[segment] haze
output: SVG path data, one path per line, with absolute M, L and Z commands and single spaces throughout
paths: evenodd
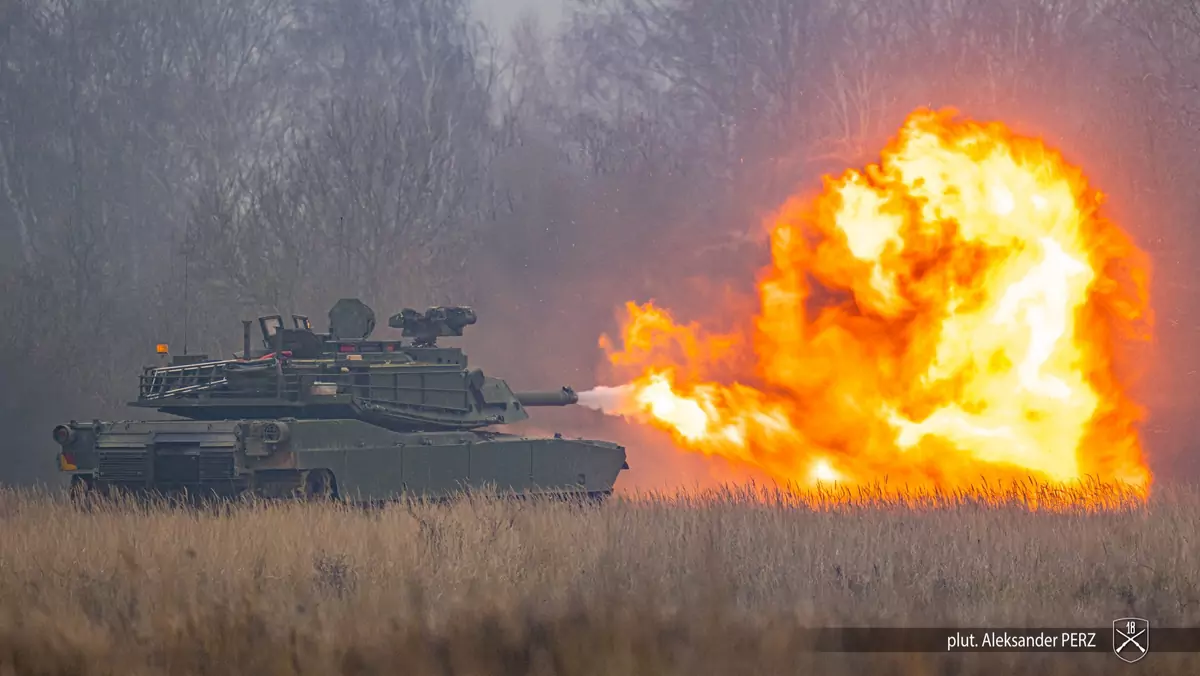
M 1153 256 L 1156 348 L 1145 360 L 1139 397 L 1150 408 L 1145 439 L 1161 481 L 1196 477 L 1198 322 L 1193 315 L 1200 148 L 1200 17 L 1191 1 L 1015 0 L 1003 3 L 948 0 L 682 0 L 364 1 L 254 0 L 166 3 L 149 0 L 13 0 L 0 7 L 0 222 L 0 481 L 56 480 L 51 427 L 66 419 L 129 418 L 140 366 L 152 359 L 155 342 L 223 357 L 240 348 L 240 319 L 276 312 L 309 314 L 319 326 L 336 298 L 359 296 L 381 314 L 439 303 L 472 304 L 481 318 L 463 341 L 473 363 L 521 388 L 603 385 L 597 336 L 615 329 L 615 313 L 625 301 L 655 299 L 687 318 L 721 316 L 724 291 L 745 291 L 766 254 L 760 219 L 789 195 L 818 190 L 820 175 L 867 163 L 905 115 L 917 106 L 955 106 L 976 118 L 997 117 L 1062 149 L 1108 197 L 1109 213 Z M 634 473 L 679 475 L 661 439 L 586 409 L 548 412 L 537 427 L 628 441 Z M 701 458 L 687 458 L 689 471 L 704 473 Z

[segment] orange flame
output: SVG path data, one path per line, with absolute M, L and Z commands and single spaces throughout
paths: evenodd
M 730 334 L 714 334 L 695 324 L 681 325 L 654 303 L 628 303 L 620 350 L 606 335 L 600 341 L 612 364 L 632 379 L 594 407 L 666 428 L 685 449 L 724 457 L 785 482 L 802 485 L 822 482 L 907 484 L 912 489 L 967 490 L 982 479 L 1060 482 L 1089 478 L 1127 485 L 1144 498 L 1152 484 L 1137 428 L 1143 412 L 1130 396 L 1128 377 L 1116 366 L 1120 340 L 1149 338 L 1148 261 L 1121 230 L 1099 213 L 1103 196 L 1089 186 L 1082 173 L 1037 139 L 1018 136 L 1000 124 L 956 119 L 955 110 L 912 113 L 876 164 L 826 179 L 817 200 L 790 199 L 771 223 L 771 263 L 759 278 L 757 315 Z

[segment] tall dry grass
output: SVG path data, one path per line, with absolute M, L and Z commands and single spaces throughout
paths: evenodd
M 1197 550 L 1200 491 L 1162 489 L 1144 506 L 1094 487 L 1082 490 L 1104 510 L 1063 508 L 1078 497 L 1029 487 L 980 495 L 910 495 L 904 500 L 878 493 L 795 496 L 748 489 L 618 500 L 600 507 L 474 499 L 444 505 L 392 506 L 382 509 L 282 504 L 196 510 L 123 504 L 81 509 L 52 494 L 0 493 L 0 674 L 675 674 L 1010 673 L 1123 673 L 1139 666 L 1159 674 L 1200 674 L 1200 655 L 1153 653 L 1133 668 L 1109 654 L 834 654 L 809 652 L 798 628 L 835 625 L 1110 626 L 1113 618 L 1134 614 L 1160 625 L 1200 625 L 1200 557 Z

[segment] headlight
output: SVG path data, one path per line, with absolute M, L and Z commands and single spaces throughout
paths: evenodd
M 273 421 L 267 421 L 262 429 L 262 437 L 264 442 L 274 444 L 281 444 L 286 442 L 290 435 L 290 431 L 288 427 L 285 423 Z
M 68 446 L 75 438 L 75 433 L 73 429 L 66 425 L 59 425 L 54 428 L 52 435 L 54 440 L 61 446 Z

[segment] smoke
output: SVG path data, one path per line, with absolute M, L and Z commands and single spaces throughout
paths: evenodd
M 571 427 L 581 434 L 616 442 L 626 447 L 630 471 L 621 473 L 615 490 L 628 498 L 643 494 L 674 494 L 679 491 L 713 489 L 728 485 L 755 482 L 764 485 L 772 485 L 772 479 L 755 467 L 736 463 L 727 458 L 702 454 L 679 447 L 669 432 L 649 424 L 651 418 L 638 406 L 634 396 L 637 390 L 631 383 L 617 386 L 600 386 L 578 393 L 578 407 L 597 412 L 584 414 L 589 419 Z
M 635 389 L 631 383 L 617 386 L 598 386 L 590 390 L 578 393 L 578 405 L 610 415 L 627 417 L 636 412 L 633 397 Z
M 650 424 L 651 418 L 635 401 L 636 388 L 632 383 L 615 386 L 599 386 L 577 394 L 579 407 L 599 412 L 597 426 L 593 428 L 596 437 L 614 441 L 626 447 L 631 470 L 619 476 L 616 487 L 617 492 L 627 497 L 645 494 L 675 494 L 679 491 L 715 489 L 732 484 L 747 484 L 753 482 L 766 486 L 775 485 L 775 480 L 760 468 L 722 456 L 707 455 L 681 448 L 668 432 Z

